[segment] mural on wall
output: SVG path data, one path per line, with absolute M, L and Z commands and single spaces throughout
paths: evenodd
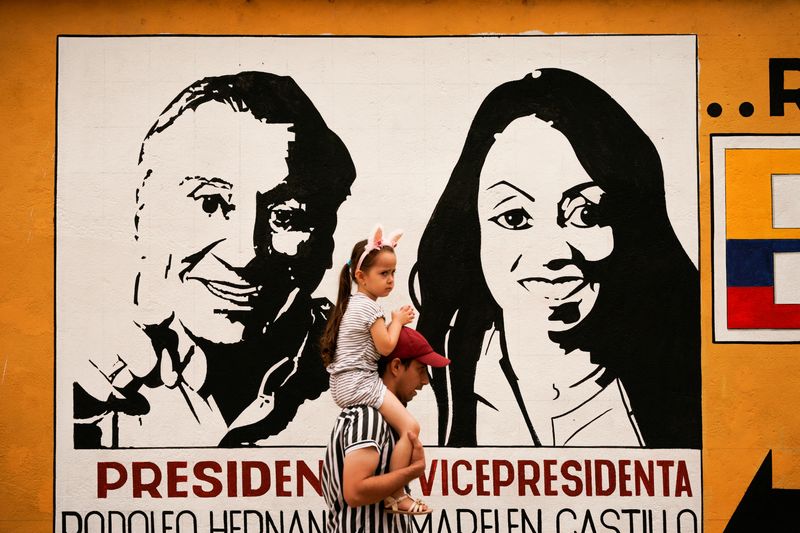
M 680 447 L 701 447 L 700 398 L 699 276 L 672 229 L 666 210 L 663 174 L 659 154 L 647 135 L 609 94 L 579 74 L 559 69 L 544 69 L 499 86 L 486 97 L 472 122 L 464 148 L 423 237 L 418 258 L 420 293 L 423 304 L 419 327 L 443 353 L 454 354 L 452 368 L 434 370 L 439 412 L 440 440 L 452 445 L 501 444 Z M 528 433 L 518 440 L 503 429 L 520 416 Z
M 429 471 L 415 488 L 437 509 L 425 530 L 454 531 L 470 498 L 491 496 L 500 531 L 513 521 L 578 528 L 588 520 L 627 525 L 629 510 L 638 506 L 636 520 L 663 523 L 666 531 L 697 531 L 702 517 L 697 189 L 696 47 L 692 36 L 633 37 L 375 38 L 61 38 L 59 56 L 56 396 L 56 529 L 74 533 L 100 516 L 107 526 L 120 514 L 130 523 L 144 510 L 186 512 L 196 531 L 235 523 L 233 513 L 259 503 L 261 525 L 274 520 L 324 524 L 318 465 L 337 413 L 317 344 L 336 291 L 336 272 L 375 223 L 403 228 L 395 292 L 378 302 L 387 310 L 412 302 L 419 311 L 418 329 L 453 362 L 449 370 L 433 372 L 432 386 L 410 404 L 428 446 Z

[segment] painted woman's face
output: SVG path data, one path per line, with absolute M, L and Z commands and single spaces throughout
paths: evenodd
M 592 181 L 578 160 L 569 142 L 561 133 L 535 117 L 526 117 L 514 121 L 499 135 L 488 155 L 480 176 L 478 206 L 481 234 L 481 263 L 486 282 L 495 300 L 502 307 L 507 324 L 512 319 L 542 325 L 549 331 L 558 331 L 570 328 L 585 318 L 596 302 L 599 288 L 585 265 L 607 258 L 614 247 L 612 228 L 605 224 L 602 209 L 604 191 Z

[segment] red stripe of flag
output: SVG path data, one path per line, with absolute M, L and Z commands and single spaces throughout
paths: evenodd
M 733 329 L 800 329 L 800 304 L 774 304 L 774 286 L 766 287 L 727 287 L 728 328 Z

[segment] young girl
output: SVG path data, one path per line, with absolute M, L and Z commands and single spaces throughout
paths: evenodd
M 392 312 L 392 321 L 386 326 L 383 309 L 376 303 L 377 298 L 386 296 L 393 290 L 396 261 L 394 249 L 402 233 L 397 231 L 384 240 L 379 225 L 367 240 L 360 241 L 354 247 L 349 262 L 341 269 L 337 304 L 329 319 L 321 341 L 322 358 L 330 375 L 330 388 L 334 401 L 342 408 L 358 405 L 369 405 L 376 408 L 399 436 L 390 459 L 390 471 L 410 465 L 412 445 L 407 432 L 419 435 L 420 425 L 392 392 L 387 390 L 377 371 L 378 362 L 381 356 L 389 355 L 396 346 L 402 327 L 414 319 L 414 310 L 409 304 Z M 402 489 L 385 500 L 387 511 L 405 514 L 426 514 L 432 511 L 427 506 L 411 499 Z M 351 295 L 352 281 L 357 283 L 357 292 Z

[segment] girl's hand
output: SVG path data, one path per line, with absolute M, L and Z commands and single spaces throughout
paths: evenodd
M 406 305 L 392 312 L 392 319 L 393 323 L 395 320 L 399 321 L 401 325 L 405 325 L 411 323 L 415 317 L 415 313 L 413 307 L 410 305 Z

